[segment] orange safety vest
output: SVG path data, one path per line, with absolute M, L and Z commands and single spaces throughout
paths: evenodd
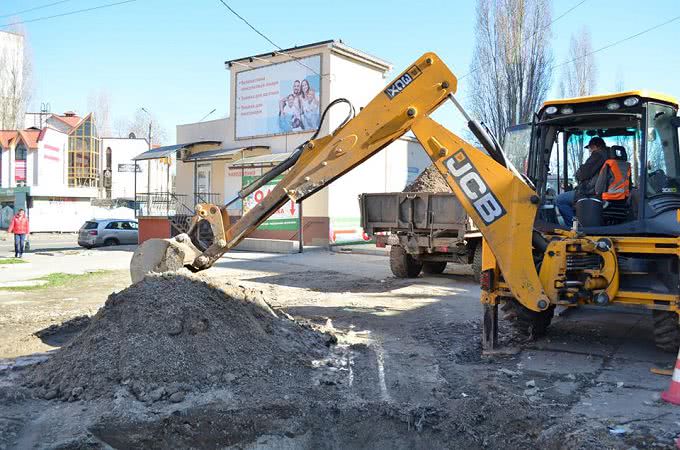
M 625 161 L 612 159 L 607 159 L 601 169 L 599 178 L 607 180 L 607 184 L 600 189 L 598 189 L 602 199 L 607 201 L 624 200 L 629 196 L 630 192 L 631 167 L 629 163 Z

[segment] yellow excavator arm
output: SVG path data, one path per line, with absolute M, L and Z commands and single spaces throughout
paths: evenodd
M 233 224 L 229 223 L 226 208 L 208 204 L 198 204 L 192 224 L 194 231 L 203 220 L 210 224 L 214 237 L 212 245 L 202 251 L 193 246 L 187 234 L 168 240 L 150 240 L 139 246 L 131 264 L 133 282 L 141 279 L 147 272 L 171 270 L 184 266 L 196 271 L 208 268 L 226 252 L 235 246 L 290 199 L 300 201 L 322 188 L 372 156 L 410 130 L 414 133 L 483 235 L 515 297 L 532 310 L 539 311 L 549 307 L 549 300 L 544 292 L 532 257 L 532 235 L 538 200 L 535 193 L 505 161 L 501 153 L 489 147 L 487 153 L 477 149 L 430 118 L 430 114 L 449 98 L 462 110 L 453 97 L 457 87 L 457 79 L 445 64 L 433 53 L 426 53 L 395 79 L 354 117 L 326 136 L 312 139 L 301 146 L 290 159 L 268 177 L 288 170 L 276 187 L 254 208 Z M 484 132 L 478 127 L 472 131 L 479 137 Z M 239 196 L 244 197 L 251 190 L 245 189 Z M 490 140 L 482 135 L 482 142 Z

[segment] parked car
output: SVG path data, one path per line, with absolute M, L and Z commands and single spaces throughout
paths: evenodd
M 94 219 L 86 222 L 80 229 L 78 236 L 78 244 L 83 247 L 90 248 L 97 246 L 108 246 L 124 244 L 138 244 L 138 225 L 137 221 L 128 219 Z

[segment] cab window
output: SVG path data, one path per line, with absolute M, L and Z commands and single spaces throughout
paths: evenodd
M 507 128 L 503 145 L 504 152 L 507 158 L 515 167 L 519 172 L 526 175 L 528 168 L 528 157 L 530 149 L 531 135 L 531 124 L 521 124 Z
M 646 163 L 647 175 L 647 197 L 671 193 L 680 193 L 680 158 L 678 152 L 678 137 L 676 128 L 673 123 L 675 112 L 670 106 L 650 103 L 648 107 L 647 124 L 647 159 Z

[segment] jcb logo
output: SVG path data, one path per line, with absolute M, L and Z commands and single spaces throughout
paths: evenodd
M 506 214 L 506 212 L 494 194 L 490 190 L 463 150 L 461 149 L 455 153 L 448 159 L 444 163 L 459 187 L 471 203 L 481 218 L 487 226 L 491 224 Z
M 421 73 L 420 69 L 415 65 L 411 67 L 399 77 L 390 85 L 386 88 L 384 92 L 388 97 L 388 98 L 392 99 L 402 92 L 405 88 L 417 78 Z

